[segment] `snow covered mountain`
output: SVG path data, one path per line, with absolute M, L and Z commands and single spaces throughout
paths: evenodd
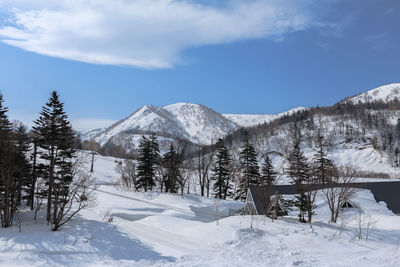
M 382 86 L 355 96 L 347 98 L 339 103 L 351 103 L 355 105 L 346 105 L 342 108 L 337 105 L 307 109 L 307 112 L 299 114 L 291 111 L 292 116 L 282 120 L 276 119 L 273 124 L 257 125 L 248 131 L 248 139 L 255 146 L 261 161 L 263 155 L 269 154 L 276 169 L 283 173 L 287 165 L 287 159 L 292 151 L 295 140 L 293 133 L 297 129 L 301 134 L 301 147 L 307 158 L 312 159 L 315 153 L 315 141 L 317 136 L 323 134 L 329 147 L 328 156 L 338 165 L 355 167 L 363 177 L 397 177 L 400 169 L 400 134 L 398 130 L 400 113 L 400 83 Z M 243 137 L 239 133 L 228 137 L 232 156 L 238 154 L 243 145 Z M 242 123 L 253 122 L 257 119 L 271 119 L 271 117 L 238 115 L 229 118 L 239 123 L 242 118 Z M 367 103 L 380 101 L 384 103 L 377 105 L 356 105 L 360 103 Z M 399 100 L 399 102 L 389 102 L 394 100 Z
M 161 147 L 168 147 L 170 142 L 179 139 L 188 140 L 196 144 L 210 144 L 217 139 L 235 131 L 242 127 L 248 127 L 270 122 L 285 115 L 289 115 L 306 108 L 296 108 L 289 111 L 273 115 L 222 114 L 219 113 L 203 105 L 187 103 L 178 103 L 162 107 L 150 106 L 143 106 L 127 118 L 117 122 L 108 128 L 90 136 L 102 145 L 119 145 L 128 150 L 137 149 L 142 134 L 154 133 L 157 135 Z
M 351 102 L 354 104 L 360 103 L 364 103 L 380 101 L 387 102 L 391 101 L 396 100 L 396 99 L 400 101 L 400 83 L 391 83 L 393 84 L 388 84 L 365 92 L 360 94 L 353 97 L 346 98 L 343 102 Z
M 179 103 L 166 106 L 163 109 L 167 111 L 174 116 L 184 131 L 189 136 L 189 140 L 195 143 L 205 144 L 209 144 L 216 139 L 236 130 L 239 126 L 237 124 L 226 118 L 221 114 L 203 105 L 184 103 Z
M 162 107 L 158 107 L 150 105 L 142 107 L 125 119 L 119 121 L 106 129 L 92 131 L 86 134 L 89 138 L 93 138 L 103 146 L 108 145 L 112 147 L 118 145 L 129 151 L 136 149 L 143 134 L 155 133 L 157 136 L 162 149 L 168 148 L 170 143 L 181 139 L 200 145 L 210 144 L 220 137 L 224 137 L 234 132 L 242 127 L 252 127 L 271 122 L 285 116 L 293 115 L 299 112 L 307 109 L 303 107 L 299 107 L 277 114 L 221 114 L 203 105 L 187 103 L 178 103 Z M 383 101 L 400 100 L 400 83 L 395 83 L 382 86 L 355 96 L 344 99 L 341 103 L 351 102 L 355 104 L 360 103 L 379 101 Z
M 209 144 L 214 140 L 236 130 L 239 126 L 219 113 L 203 105 L 186 103 L 178 103 L 162 107 L 146 106 L 139 109 L 127 118 L 116 123 L 98 134 L 93 138 L 102 145 L 109 143 L 116 145 L 120 145 L 129 150 L 137 148 L 141 135 L 149 133 L 154 133 L 159 137 L 159 141 L 167 141 L 168 143 L 172 140 L 185 139 L 197 144 Z

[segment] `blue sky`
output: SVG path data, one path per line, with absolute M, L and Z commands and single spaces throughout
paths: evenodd
M 127 116 L 141 106 L 149 104 L 161 106 L 179 102 L 201 103 L 223 113 L 278 113 L 297 106 L 331 105 L 345 97 L 389 83 L 400 82 L 400 2 L 396 0 L 357 0 L 351 1 L 329 0 L 280 1 L 254 0 L 218 1 L 212 0 L 190 1 L 155 0 L 151 1 L 137 0 L 98 1 L 98 6 L 87 0 L 76 0 L 76 7 L 69 7 L 67 1 L 40 0 L 34 3 L 24 0 L 0 0 L 0 87 L 12 118 L 28 122 L 35 119 L 52 90 L 58 90 L 65 103 L 67 112 L 79 128 L 100 126 Z

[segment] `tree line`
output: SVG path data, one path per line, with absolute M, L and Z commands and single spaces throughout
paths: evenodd
M 270 185 L 274 183 L 277 173 L 274 169 L 271 160 L 266 154 L 260 170 L 258 162 L 258 155 L 255 148 L 249 141 L 245 141 L 239 156 L 239 162 L 238 167 L 233 159 L 229 148 L 223 139 L 219 139 L 215 145 L 215 151 L 207 151 L 205 147 L 201 148 L 195 153 L 191 153 L 192 159 L 185 155 L 185 145 L 177 148 L 171 142 L 169 150 L 161 156 L 156 135 L 154 134 L 147 136 L 142 136 L 135 160 L 129 159 L 119 162 L 116 167 L 117 172 L 120 173 L 120 180 L 122 185 L 129 189 L 145 191 L 149 191 L 156 187 L 159 191 L 173 193 L 184 192 L 186 186 L 187 190 L 190 191 L 188 185 L 190 181 L 189 177 L 197 177 L 197 183 L 200 188 L 200 192 L 201 196 L 210 196 L 210 194 L 217 198 L 224 199 L 231 198 L 243 200 L 246 198 L 247 189 L 251 186 Z

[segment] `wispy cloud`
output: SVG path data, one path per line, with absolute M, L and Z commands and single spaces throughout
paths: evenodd
M 287 33 L 303 30 L 316 25 L 310 8 L 312 0 L 227 0 L 225 5 L 207 5 L 202 2 L 190 0 L 59 0 L 0 0 L 0 9 L 8 14 L 11 19 L 0 30 L 0 37 L 3 42 L 26 50 L 45 55 L 95 64 L 128 65 L 143 68 L 168 68 L 180 63 L 180 54 L 185 49 L 205 45 L 226 43 L 249 39 L 262 38 L 281 39 Z M 4 20 L 0 25 L 4 25 Z

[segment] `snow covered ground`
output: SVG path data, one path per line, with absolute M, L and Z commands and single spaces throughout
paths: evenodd
M 0 229 L 0 266 L 7 266 L 188 266 L 400 266 L 400 218 L 387 209 L 384 203 L 376 203 L 370 191 L 361 191 L 353 198 L 353 202 L 362 208 L 361 216 L 363 240 L 357 238 L 359 214 L 357 210 L 347 210 L 336 224 L 328 223 L 329 213 L 327 206 L 320 196 L 312 232 L 309 225 L 298 223 L 295 212 L 274 222 L 264 217 L 238 216 L 227 217 L 230 209 L 238 209 L 243 207 L 243 203 L 232 201 L 222 201 L 190 195 L 175 195 L 151 192 L 149 193 L 127 192 L 110 185 L 101 185 L 95 193 L 96 197 L 95 202 L 90 208 L 79 213 L 77 217 L 57 232 L 51 232 L 45 221 L 44 214 L 40 213 L 37 222 L 33 221 L 33 214 L 29 211 L 21 213 L 21 233 L 17 223 L 10 229 Z M 117 176 L 113 169 L 115 162 L 115 158 L 97 157 L 94 176 L 100 182 L 116 182 Z M 376 222 L 366 242 L 367 222 Z

